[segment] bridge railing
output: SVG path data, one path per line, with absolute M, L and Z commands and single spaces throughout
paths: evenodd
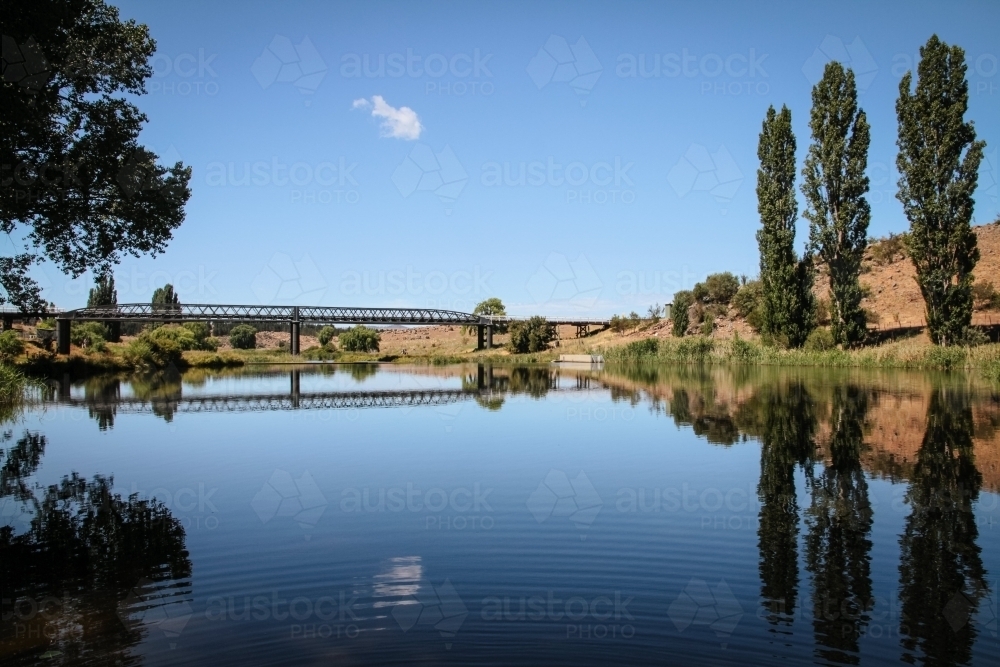
M 492 348 L 494 328 L 527 318 L 485 316 L 449 310 L 421 308 L 371 308 L 359 307 L 205 304 L 154 305 L 147 303 L 133 303 L 83 308 L 61 313 L 57 316 L 58 350 L 60 354 L 69 354 L 70 323 L 77 321 L 155 322 L 162 323 L 194 321 L 289 323 L 291 331 L 290 351 L 298 355 L 300 326 L 305 324 L 434 325 L 476 326 L 477 330 L 477 349 Z M 579 331 L 591 326 L 608 327 L 610 320 L 572 318 L 548 320 L 554 325 L 576 325 Z

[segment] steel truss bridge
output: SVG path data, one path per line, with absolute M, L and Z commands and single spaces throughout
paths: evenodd
M 62 355 L 70 352 L 70 329 L 73 321 L 180 323 L 191 321 L 211 322 L 272 323 L 287 323 L 290 328 L 290 352 L 295 355 L 299 354 L 300 325 L 335 325 L 340 324 L 437 326 L 444 325 L 477 327 L 477 349 L 485 349 L 493 346 L 493 334 L 496 328 L 521 318 L 484 316 L 447 310 L 412 308 L 388 308 L 195 304 L 186 304 L 175 306 L 154 306 L 150 304 L 120 304 L 120 305 L 86 308 L 57 313 L 57 351 Z M 577 326 L 577 336 L 586 335 L 592 326 L 602 328 L 610 325 L 610 320 L 588 319 L 549 319 L 549 324 Z

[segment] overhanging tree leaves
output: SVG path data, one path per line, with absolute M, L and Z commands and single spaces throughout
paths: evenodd
M 23 243 L 24 251 L 0 261 L 0 303 L 10 302 L 27 311 L 40 302 L 40 289 L 27 273 L 31 265 L 46 258 L 74 278 L 90 269 L 103 274 L 123 256 L 161 253 L 184 218 L 184 206 L 189 197 L 190 169 L 178 163 L 168 169 L 157 164 L 157 156 L 136 141 L 147 118 L 123 96 L 144 94 L 155 44 L 144 25 L 120 20 L 117 9 L 97 0 L 13 0 L 4 3 L 2 18 L 3 50 L 3 79 L 0 88 L 0 158 L 3 170 L 0 191 L 0 231 Z
M 810 222 L 810 251 L 818 254 L 828 267 L 830 279 L 832 332 L 837 343 L 852 345 L 860 343 L 866 335 L 865 313 L 861 307 L 862 294 L 859 278 L 870 218 L 870 207 L 865 197 L 870 182 L 865 174 L 870 137 L 870 131 L 865 112 L 858 108 L 854 72 L 834 61 L 827 64 L 821 81 L 813 88 L 810 127 L 813 141 L 810 146 L 803 171 L 804 181 L 802 189 L 808 203 L 804 215 Z
M 963 122 L 968 106 L 968 87 L 964 51 L 959 47 L 946 44 L 933 35 L 921 49 L 916 88 L 911 95 L 912 74 L 908 71 L 900 82 L 896 107 L 899 126 L 897 166 L 901 175 L 897 197 L 902 203 L 911 227 L 908 248 L 917 273 L 917 280 L 925 301 L 928 326 L 933 342 L 944 345 L 960 342 L 971 322 L 973 305 L 972 292 L 973 270 L 979 258 L 976 237 L 970 226 L 974 206 L 973 195 L 986 142 L 977 141 L 973 122 Z
M 794 250 L 795 228 L 798 212 L 795 194 L 795 155 L 796 143 L 791 124 L 791 111 L 784 105 L 780 113 L 776 113 L 773 106 L 768 109 L 759 139 L 758 154 L 761 163 L 757 173 L 757 198 L 762 227 L 756 234 L 760 253 L 760 271 L 763 294 L 761 313 L 761 332 L 768 336 L 782 339 L 795 348 L 804 343 L 815 323 L 815 306 L 811 290 L 813 277 L 810 258 L 799 260 Z

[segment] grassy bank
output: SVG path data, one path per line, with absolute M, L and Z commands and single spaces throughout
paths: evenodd
M 781 349 L 738 338 L 720 341 L 702 337 L 659 340 L 646 339 L 607 349 L 603 353 L 607 361 L 613 363 L 646 362 L 684 364 L 737 364 L 821 367 L 843 367 L 930 370 L 974 370 L 982 372 L 988 379 L 1000 382 L 1000 344 L 989 344 L 970 348 L 929 346 L 903 341 L 855 350 L 808 351 L 800 349 Z
M 27 375 L 18 368 L 7 363 L 0 363 L 0 424 L 4 424 L 15 419 L 21 413 L 26 397 L 34 391 L 42 389 L 43 385 L 37 380 Z

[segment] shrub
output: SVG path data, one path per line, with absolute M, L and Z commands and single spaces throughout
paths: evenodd
M 18 332 L 13 330 L 9 330 L 0 334 L 0 360 L 8 362 L 18 357 L 24 352 L 25 346 Z
M 366 327 L 362 325 L 358 325 L 340 335 L 339 339 L 341 348 L 346 351 L 355 352 L 378 352 L 380 344 L 380 334 L 375 330 Z
M 233 348 L 238 349 L 256 349 L 256 337 L 257 331 L 254 327 L 244 324 L 235 326 L 230 332 L 229 341 Z
M 318 332 L 318 340 L 321 346 L 327 346 L 336 335 L 337 331 L 334 327 L 329 326 L 325 326 Z
M 816 320 L 817 324 L 823 326 L 831 324 L 831 303 L 829 298 L 824 297 L 816 300 Z
M 904 259 L 907 256 L 906 243 L 908 235 L 905 233 L 897 235 L 891 233 L 888 237 L 869 241 L 869 251 L 873 263 L 877 265 L 883 265 L 891 263 L 897 255 L 901 255 Z
M 191 333 L 195 341 L 195 346 L 191 348 L 184 348 L 214 352 L 218 350 L 218 341 L 214 338 L 210 336 L 211 331 L 209 325 L 204 322 L 187 322 L 181 325 L 184 329 Z
M 692 292 L 687 290 L 683 290 L 675 293 L 671 312 L 672 314 L 672 332 L 675 337 L 684 337 L 689 324 L 688 310 L 694 301 L 694 296 Z
M 714 330 L 714 323 L 715 319 L 714 315 L 708 313 L 704 318 L 702 322 L 701 329 L 701 334 L 705 336 L 710 336 Z
M 184 326 L 175 324 L 168 324 L 152 329 L 143 332 L 140 336 L 152 341 L 166 341 L 171 343 L 183 351 L 198 349 L 200 348 L 199 342 L 193 333 L 189 329 Z
M 754 280 L 746 283 L 738 290 L 731 302 L 740 317 L 744 318 L 755 331 L 759 331 L 762 324 L 762 316 L 763 288 L 760 280 Z
M 756 346 L 750 342 L 739 337 L 737 333 L 731 343 L 732 358 L 736 361 L 742 363 L 753 363 L 758 361 L 762 355 L 761 350 Z
M 210 338 L 210 329 L 207 323 L 203 322 L 185 322 L 181 326 L 191 332 L 195 339 L 200 342 Z
M 152 331 L 145 331 L 127 345 L 123 352 L 123 359 L 130 365 L 134 367 L 164 367 L 181 362 L 182 350 L 175 340 L 168 336 L 154 336 Z
M 990 310 L 1000 310 L 1000 293 L 997 292 L 992 282 L 981 280 L 972 285 L 972 294 L 975 307 L 979 309 Z
M 967 355 L 965 349 L 961 347 L 948 347 L 939 345 L 935 345 L 926 352 L 925 357 L 925 363 L 932 368 L 940 370 L 950 370 L 964 367 Z
M 639 357 L 654 356 L 658 353 L 659 347 L 658 341 L 654 338 L 648 338 L 641 340 L 632 342 L 626 345 L 623 351 L 625 356 Z
M 71 343 L 79 347 L 92 347 L 99 342 L 102 343 L 110 338 L 110 333 L 107 326 L 98 322 L 87 322 L 75 323 L 71 324 Z
M 731 272 L 724 272 L 709 275 L 704 282 L 696 284 L 693 290 L 694 297 L 698 302 L 728 305 L 741 287 L 739 281 Z
M 535 316 L 526 321 L 512 322 L 509 327 L 510 336 L 508 346 L 511 352 L 518 353 L 532 353 L 544 351 L 555 337 L 555 327 L 547 322 L 544 317 Z
M 818 352 L 834 349 L 836 345 L 832 334 L 830 330 L 822 327 L 818 327 L 811 332 L 804 343 L 804 350 Z

